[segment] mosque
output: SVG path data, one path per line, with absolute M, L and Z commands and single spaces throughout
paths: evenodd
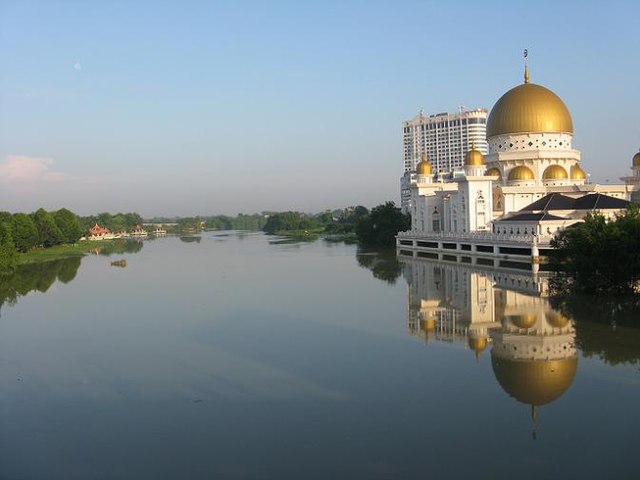
M 598 211 L 608 217 L 627 207 L 631 199 L 640 196 L 640 151 L 633 157 L 630 176 L 622 178 L 622 184 L 595 184 L 588 181 L 589 176 L 582 167 L 580 151 L 573 148 L 573 122 L 568 108 L 556 94 L 547 88 L 530 82 L 529 69 L 525 64 L 524 82 L 505 93 L 495 104 L 488 117 L 486 130 L 488 153 L 484 155 L 473 146 L 466 155 L 464 171 L 437 176 L 428 159 L 423 155 L 410 186 L 411 198 L 409 207 L 412 219 L 411 230 L 397 234 L 397 246 L 418 256 L 423 252 L 465 253 L 530 261 L 535 264 L 548 253 L 553 235 L 561 229 L 583 220 L 589 212 Z

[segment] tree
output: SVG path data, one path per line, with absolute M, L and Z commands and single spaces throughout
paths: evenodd
M 15 269 L 17 252 L 12 237 L 12 229 L 9 223 L 3 221 L 0 225 L 0 274 L 4 274 L 11 273 Z
M 555 250 L 553 256 L 559 274 L 554 285 L 557 290 L 571 290 L 592 294 L 602 294 L 607 293 L 626 294 L 640 291 L 640 208 L 632 204 L 627 210 L 616 216 L 614 220 L 608 221 L 599 213 L 589 214 L 584 222 L 578 223 L 559 232 L 551 243 Z
M 273 234 L 279 232 L 292 231 L 307 230 L 315 228 L 319 226 L 319 223 L 313 219 L 309 218 L 306 214 L 299 212 L 290 211 L 286 212 L 275 213 L 269 216 L 263 228 L 266 233 Z
M 19 252 L 26 252 L 37 245 L 38 245 L 38 230 L 31 216 L 24 213 L 15 213 L 12 218 L 13 239 L 16 247 Z
M 77 242 L 84 232 L 77 216 L 66 208 L 62 208 L 54 213 L 53 216 L 54 220 L 62 235 L 63 242 L 70 244 Z
M 395 243 L 395 237 L 399 231 L 409 230 L 411 221 L 409 216 L 402 213 L 400 209 L 395 206 L 394 202 L 389 201 L 372 209 L 370 214 L 360 219 L 356 226 L 356 233 L 359 243 L 366 246 L 393 246 Z
M 31 215 L 38 231 L 38 245 L 45 247 L 50 247 L 62 243 L 63 237 L 53 218 L 53 216 L 42 208 L 41 208 Z

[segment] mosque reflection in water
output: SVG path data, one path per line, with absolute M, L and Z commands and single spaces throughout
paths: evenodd
M 427 342 L 441 342 L 466 343 L 477 359 L 488 352 L 495 377 L 502 388 L 517 401 L 530 406 L 534 422 L 537 408 L 561 397 L 570 387 L 576 375 L 578 358 L 575 342 L 574 322 L 550 308 L 547 296 L 548 290 L 546 279 L 526 272 L 486 269 L 425 259 L 403 258 L 403 272 L 408 284 L 408 329 L 410 334 L 423 338 Z

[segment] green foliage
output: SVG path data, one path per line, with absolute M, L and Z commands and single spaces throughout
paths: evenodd
M 31 215 L 38 231 L 38 246 L 49 247 L 56 245 L 61 244 L 63 240 L 62 234 L 55 222 L 53 216 L 42 208 L 41 208 Z
M 71 244 L 77 242 L 84 232 L 77 216 L 66 208 L 62 208 L 54 213 L 53 216 L 54 220 L 62 235 L 63 243 Z
M 205 228 L 209 230 L 233 230 L 233 218 L 223 215 L 216 215 L 218 216 L 208 217 L 205 221 Z
M 205 228 L 209 230 L 242 230 L 257 231 L 261 230 L 266 222 L 265 216 L 261 214 L 244 214 L 240 213 L 235 217 L 231 217 L 223 215 L 218 215 L 206 218 L 205 223 Z
M 17 253 L 12 236 L 12 229 L 11 224 L 5 221 L 0 223 L 0 275 L 11 273 L 15 269 Z
M 629 209 L 617 216 L 615 220 L 609 222 L 599 213 L 589 214 L 584 222 L 572 226 L 561 231 L 552 242 L 555 249 L 553 259 L 558 270 L 564 270 L 563 274 L 558 273 L 554 286 L 557 291 L 572 291 L 593 294 L 623 294 L 638 293 L 640 278 L 640 208 L 632 204 Z
M 395 237 L 398 232 L 409 229 L 411 221 L 409 216 L 402 213 L 400 209 L 395 206 L 394 202 L 389 201 L 372 209 L 370 214 L 360 218 L 356 226 L 356 233 L 360 244 L 367 246 L 385 246 L 390 247 L 395 245 Z
M 37 245 L 39 241 L 38 230 L 31 216 L 24 213 L 15 213 L 12 218 L 13 238 L 14 244 L 19 252 L 26 252 Z
M 181 232 L 200 232 L 202 229 L 202 219 L 199 217 L 185 217 L 187 218 L 182 218 L 178 220 L 178 230 Z
M 241 213 L 234 219 L 232 225 L 233 229 L 240 230 L 258 231 L 262 230 L 267 220 L 266 219 L 265 215 L 259 214 L 243 214 Z
M 317 229 L 321 224 L 314 218 L 300 212 L 289 211 L 287 212 L 281 212 L 270 215 L 262 230 L 269 234 L 274 234 L 278 232 L 298 231 L 302 232 L 310 230 Z

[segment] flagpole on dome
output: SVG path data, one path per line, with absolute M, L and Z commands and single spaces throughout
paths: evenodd
M 524 78 L 524 82 L 525 84 L 529 83 L 530 77 L 529 78 L 528 61 L 528 49 L 525 48 L 523 52 L 524 61 L 525 65 Z

